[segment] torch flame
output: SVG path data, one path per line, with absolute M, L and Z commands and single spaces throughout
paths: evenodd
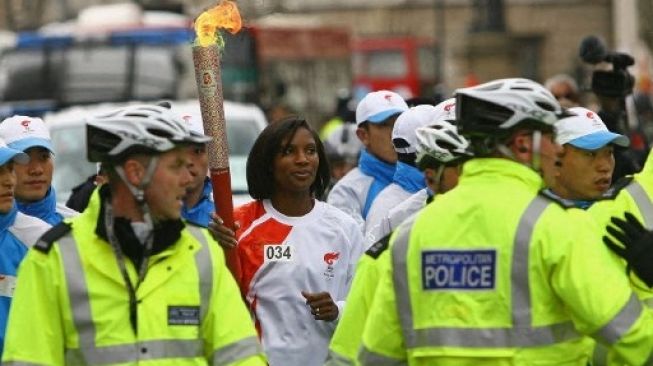
M 242 23 L 238 8 L 234 1 L 227 0 L 222 0 L 220 4 L 204 12 L 196 19 L 195 24 L 196 41 L 200 46 L 205 47 L 214 44 L 223 45 L 222 37 L 220 36 L 219 29 L 224 29 L 233 34 L 237 33 L 242 28 Z

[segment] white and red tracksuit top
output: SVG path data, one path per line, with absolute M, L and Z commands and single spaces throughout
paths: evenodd
M 337 323 L 315 320 L 300 291 L 314 293 L 327 291 L 338 306 L 341 314 L 350 286 L 356 264 L 363 251 L 363 238 L 358 224 L 351 218 L 333 206 L 316 200 L 314 207 L 308 214 L 300 217 L 285 216 L 273 208 L 269 200 L 251 202 L 236 209 L 234 219 L 241 224 L 237 234 L 239 244 L 237 248 L 242 270 L 241 290 L 249 303 L 263 346 L 271 366 L 283 365 L 296 366 L 322 365 L 326 358 L 330 339 Z

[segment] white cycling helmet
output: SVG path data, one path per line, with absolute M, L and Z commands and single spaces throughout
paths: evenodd
M 153 224 L 148 204 L 145 198 L 145 190 L 151 182 L 158 163 L 158 155 L 171 150 L 178 146 L 208 140 L 209 138 L 191 134 L 190 130 L 186 126 L 180 116 L 169 109 L 169 105 L 136 105 L 126 107 L 110 113 L 91 118 L 87 123 L 86 129 L 87 137 L 87 155 L 89 161 L 113 165 L 116 173 L 122 180 L 134 197 L 141 208 L 148 235 L 143 243 L 147 252 L 151 249 Z M 145 173 L 137 184 L 130 183 L 125 174 L 124 168 L 118 164 L 133 154 L 145 154 L 149 155 L 145 168 Z M 106 215 L 111 217 L 111 202 L 106 202 Z M 111 226 L 108 218 L 105 218 L 107 225 Z M 107 228 L 107 232 L 113 229 Z
M 415 132 L 417 128 L 427 126 L 439 117 L 438 111 L 435 106 L 429 105 L 417 105 L 405 111 L 398 116 L 392 131 L 392 141 L 395 151 L 399 154 L 415 154 L 417 142 Z
M 422 170 L 429 167 L 433 168 L 443 165 L 453 165 L 464 159 L 470 158 L 472 155 L 469 150 L 469 142 L 463 137 L 458 134 L 456 126 L 445 120 L 439 120 L 426 127 L 421 127 L 416 130 L 417 140 L 417 166 Z
M 467 136 L 504 136 L 517 127 L 531 128 L 535 130 L 552 130 L 555 123 L 564 115 L 564 111 L 555 98 L 545 87 L 531 80 L 519 78 L 496 80 L 473 87 L 459 89 L 456 91 L 457 109 L 456 118 L 460 134 Z
M 87 152 L 88 160 L 92 162 L 104 162 L 115 163 L 134 153 L 140 153 L 153 154 L 166 152 L 181 144 L 194 143 L 205 143 L 209 141 L 209 137 L 191 133 L 180 116 L 163 106 L 153 105 L 136 105 L 123 108 L 119 110 L 90 119 L 87 123 Z

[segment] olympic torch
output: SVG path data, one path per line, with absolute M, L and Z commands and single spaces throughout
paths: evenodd
M 221 72 L 221 53 L 224 47 L 224 42 L 220 34 L 220 30 L 226 30 L 233 34 L 240 30 L 242 23 L 236 4 L 232 1 L 223 0 L 216 6 L 202 13 L 195 21 L 195 27 L 196 39 L 192 48 L 195 73 L 198 87 L 202 120 L 205 133 L 213 138 L 208 144 L 209 167 L 216 212 L 223 220 L 227 227 L 234 229 L 232 193 L 229 163 L 229 152 L 223 102 L 223 94 Z M 241 273 L 240 266 L 235 249 L 225 249 L 226 262 L 228 267 L 239 283 Z

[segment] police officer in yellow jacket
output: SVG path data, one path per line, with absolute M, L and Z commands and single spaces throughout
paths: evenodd
M 102 162 L 109 172 L 109 182 L 98 191 L 101 204 L 90 205 L 82 215 L 51 229 L 29 253 L 19 272 L 14 301 L 10 315 L 3 365 L 266 365 L 254 328 L 233 278 L 226 267 L 221 249 L 204 229 L 184 224 L 180 219 L 181 200 L 190 181 L 184 143 L 206 141 L 206 136 L 191 134 L 180 119 L 163 106 L 130 106 L 111 114 L 92 119 L 87 126 L 88 160 Z
M 609 363 L 615 365 L 641 365 L 653 362 L 653 313 L 642 306 L 630 288 L 617 260 L 601 243 L 600 229 L 584 211 L 568 209 L 537 193 L 544 186 L 539 171 L 553 167 L 561 148 L 553 142 L 553 125 L 563 112 L 551 94 L 538 84 L 526 79 L 504 79 L 457 91 L 457 120 L 460 132 L 470 139 L 477 158 L 466 162 L 458 186 L 446 194 L 435 198 L 434 203 L 400 226 L 392 237 L 390 254 L 382 264 L 381 275 L 364 332 L 359 360 L 364 365 L 564 365 L 585 366 L 592 352 L 593 342 L 588 335 L 610 346 Z
M 594 204 L 588 211 L 595 219 L 605 234 L 603 241 L 618 254 L 624 258 L 622 265 L 623 270 L 628 273 L 633 289 L 646 306 L 653 308 L 653 258 L 653 227 L 653 154 L 649 154 L 648 158 L 641 172 L 621 179 L 607 192 L 605 199 Z M 606 365 L 604 347 L 597 346 L 594 353 L 592 364 L 596 366 Z
M 634 245 L 635 239 L 645 236 L 647 230 L 653 229 L 653 154 L 649 153 L 648 158 L 641 172 L 629 177 L 624 177 L 611 188 L 606 198 L 594 204 L 588 211 L 595 219 L 602 229 L 612 227 L 611 231 L 617 230 L 617 242 L 632 240 Z M 653 240 L 646 247 L 638 248 L 631 247 L 628 251 L 639 250 L 639 253 L 627 253 L 611 245 L 616 252 L 629 262 L 624 264 L 624 269 L 629 264 L 629 269 L 634 269 L 635 273 L 630 273 L 634 289 L 638 294 L 649 306 L 653 308 L 653 292 L 651 288 L 653 284 Z M 634 238 L 626 238 L 618 234 L 620 233 L 631 234 Z M 614 238 L 611 234 L 603 241 L 611 242 Z M 650 252 L 648 256 L 641 251 L 646 251 L 648 246 Z
M 377 262 L 388 255 L 388 247 L 390 236 L 388 235 L 372 245 L 361 258 L 358 262 L 355 275 L 350 292 L 347 298 L 348 303 L 336 329 L 329 345 L 329 357 L 323 366 L 345 366 L 358 365 L 356 357 L 361 344 L 361 338 L 371 304 L 377 287 L 379 273 Z M 353 301 L 353 306 L 349 307 L 349 301 Z
M 455 105 L 452 100 L 447 100 L 436 106 L 442 113 L 425 127 L 417 128 L 416 161 L 418 168 L 424 171 L 428 192 L 423 194 L 417 193 L 396 207 L 387 215 L 383 224 L 388 226 L 375 231 L 382 234 L 395 229 L 400 223 L 416 213 L 432 200 L 434 195 L 443 194 L 455 187 L 462 165 L 471 155 L 468 141 L 459 135 L 455 126 L 449 122 L 455 118 Z M 386 235 L 379 241 L 371 245 L 358 262 L 354 279 L 347 300 L 347 305 L 339 321 L 329 346 L 329 357 L 324 366 L 336 366 L 357 365 L 357 356 L 361 343 L 361 337 L 378 282 L 379 274 L 376 262 L 383 262 L 382 258 L 388 255 L 388 250 L 390 235 Z

